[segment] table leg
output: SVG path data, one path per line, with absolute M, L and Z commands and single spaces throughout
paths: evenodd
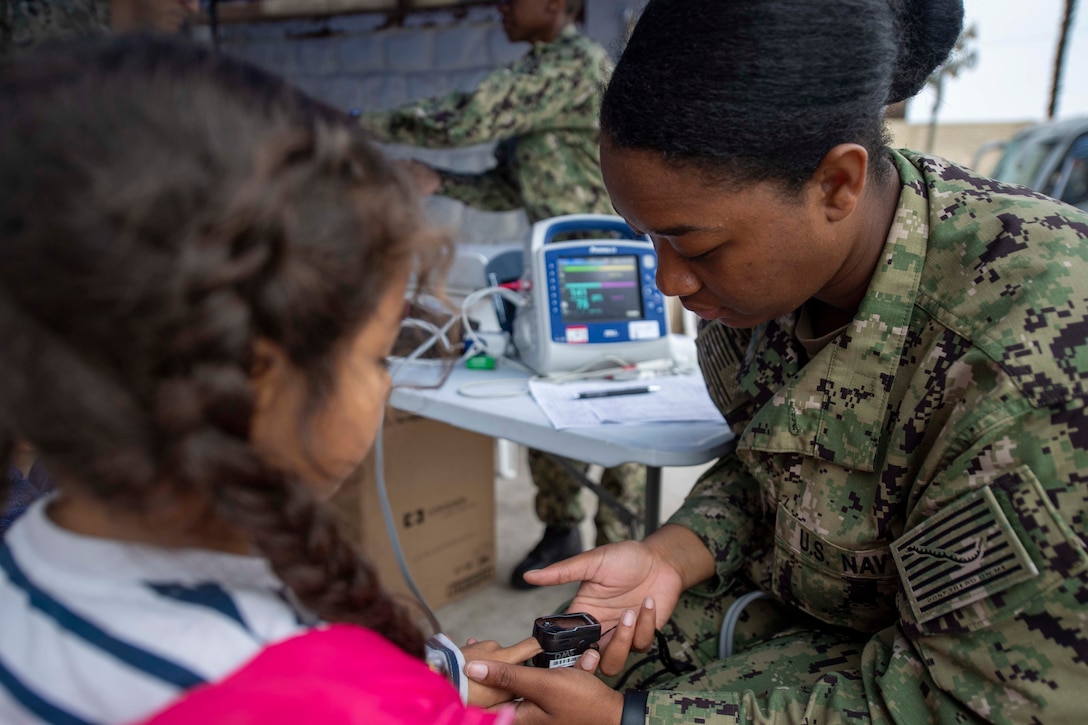
M 603 503 L 613 509 L 622 522 L 628 526 L 632 539 L 636 540 L 640 539 L 640 523 L 636 514 L 628 508 L 609 491 L 599 484 L 591 480 L 563 457 L 545 453 L 578 481 L 594 492 Z M 658 467 L 654 485 L 656 501 L 655 512 L 659 512 L 660 504 L 660 470 Z M 647 473 L 647 497 L 649 497 L 651 476 L 649 467 Z M 649 519 L 649 508 L 647 508 L 647 522 Z M 655 513 L 655 521 L 659 513 Z
M 589 488 L 607 505 L 611 507 L 629 528 L 633 539 L 643 538 L 639 535 L 637 516 L 606 489 L 588 478 L 580 471 L 561 457 L 548 455 L 585 486 Z M 656 466 L 646 466 L 646 484 L 644 508 L 645 512 L 642 530 L 645 536 L 659 528 L 660 524 L 662 473 L 661 468 Z

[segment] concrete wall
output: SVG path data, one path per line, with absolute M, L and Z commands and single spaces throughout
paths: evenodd
M 410 14 L 402 26 L 389 26 L 385 13 L 366 13 L 310 19 L 222 26 L 219 38 L 222 49 L 282 75 L 314 95 L 338 107 L 371 109 L 392 108 L 414 99 L 473 87 L 484 74 L 523 55 L 528 44 L 510 44 L 506 39 L 494 6 L 470 6 Z M 431 198 L 426 208 L 431 219 L 450 228 L 458 240 L 479 243 L 502 242 L 522 238 L 527 226 L 523 213 L 488 213 L 471 209 L 449 199 Z M 586 0 L 584 32 L 618 57 L 628 26 L 635 20 L 644 0 Z M 970 166 L 979 147 L 986 142 L 1007 137 L 1026 124 L 941 125 L 936 131 L 933 153 Z M 466 171 L 478 171 L 493 165 L 491 144 L 455 150 L 424 150 L 392 145 L 386 148 L 395 157 L 417 157 L 433 164 Z M 928 127 L 894 119 L 890 124 L 896 145 L 921 150 L 927 147 Z M 983 158 L 979 171 L 989 171 L 995 158 Z
M 995 141 L 1008 139 L 1031 122 L 1017 122 L 974 123 L 966 124 L 939 124 L 934 132 L 932 153 L 967 166 L 975 167 L 977 162 L 977 170 L 984 174 L 993 170 L 998 154 L 994 152 L 979 153 L 985 144 Z M 889 129 L 892 133 L 894 146 L 921 151 L 928 151 L 930 131 L 928 124 L 910 124 L 900 119 L 889 121 Z
M 280 74 L 313 95 L 339 108 L 385 109 L 395 107 L 415 99 L 473 87 L 486 73 L 525 54 L 529 44 L 509 44 L 502 30 L 497 10 L 492 6 L 473 6 L 450 9 L 412 13 L 402 26 L 389 27 L 384 13 L 367 13 L 321 18 L 221 26 L 219 34 L 220 49 Z M 448 199 L 432 198 L 426 203 L 429 218 L 450 228 L 458 240 L 485 243 L 520 239 L 528 227 L 522 212 L 490 213 L 475 210 Z M 583 31 L 618 56 L 627 22 L 635 15 L 643 0 L 588 0 Z M 387 146 L 389 154 L 396 157 L 416 157 L 433 164 L 464 171 L 480 171 L 493 165 L 491 144 L 454 150 L 424 150 L 401 146 Z

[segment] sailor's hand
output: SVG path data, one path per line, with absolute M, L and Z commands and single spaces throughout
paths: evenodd
M 524 699 L 516 704 L 515 722 L 519 725 L 595 725 L 618 722 L 623 711 L 623 696 L 592 674 L 599 660 L 597 651 L 588 650 L 574 666 L 551 669 L 521 666 L 490 660 L 472 660 L 466 664 L 465 671 L 471 680 L 492 689 L 510 693 Z

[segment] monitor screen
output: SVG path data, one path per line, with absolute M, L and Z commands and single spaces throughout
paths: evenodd
M 565 323 L 580 323 L 634 320 L 643 318 L 638 259 L 634 254 L 608 257 L 574 257 L 558 258 L 557 266 L 562 318 Z

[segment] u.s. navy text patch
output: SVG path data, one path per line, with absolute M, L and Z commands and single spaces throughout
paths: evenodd
M 922 623 L 988 597 L 1038 575 L 1038 571 L 990 489 L 983 487 L 957 501 L 924 523 L 907 532 L 892 545 L 892 553 L 900 572 L 904 589 L 918 622 Z

